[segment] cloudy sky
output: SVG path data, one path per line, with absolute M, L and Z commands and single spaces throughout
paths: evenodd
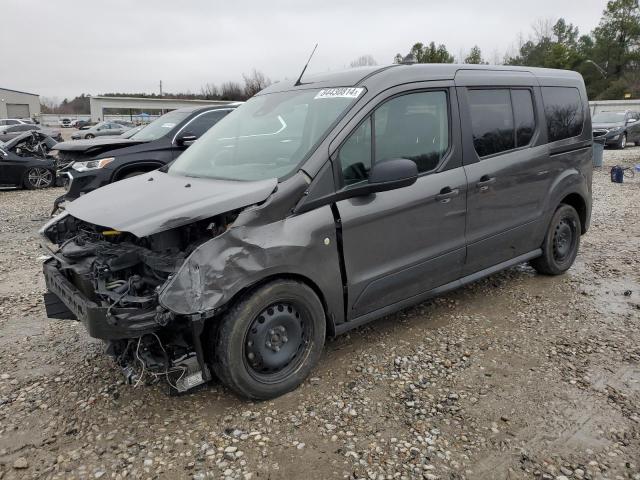
M 519 34 L 528 36 L 535 21 L 563 17 L 585 33 L 596 27 L 606 0 L 540 0 L 524 2 L 520 0 L 447 0 L 438 2 L 431 0 L 329 0 L 310 2 L 303 0 L 241 0 L 223 2 L 218 0 L 67 0 L 2 0 L 0 8 L 0 42 L 1 48 L 0 86 L 61 99 L 83 93 L 96 94 L 115 91 L 156 92 L 161 78 L 165 92 L 187 91 L 198 92 L 203 84 L 242 79 L 242 74 L 257 68 L 273 80 L 296 77 L 316 42 L 320 44 L 308 72 L 318 72 L 343 68 L 360 55 L 371 54 L 379 64 L 390 63 L 397 52 L 405 53 L 417 41 L 444 43 L 455 56 L 478 44 L 489 61 L 497 52 L 500 56 L 515 44 Z

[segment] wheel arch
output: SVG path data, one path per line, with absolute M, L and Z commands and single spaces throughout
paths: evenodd
M 129 173 L 136 171 L 147 172 L 152 171 L 164 165 L 163 163 L 155 161 L 135 161 L 137 162 L 126 163 L 115 170 L 112 176 L 112 181 L 117 181 L 121 179 Z
M 567 195 L 561 199 L 560 204 L 566 204 L 572 206 L 577 212 L 580 219 L 581 225 L 581 234 L 586 233 L 587 227 L 587 215 L 588 215 L 586 202 L 582 195 L 576 192 L 574 192 Z

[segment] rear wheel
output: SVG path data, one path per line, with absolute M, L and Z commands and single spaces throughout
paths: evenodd
M 27 170 L 24 177 L 23 182 L 23 186 L 27 189 L 38 189 L 47 188 L 52 185 L 54 176 L 52 171 L 48 169 L 41 167 L 32 167 Z
M 531 265 L 540 273 L 551 275 L 558 275 L 564 273 L 573 265 L 579 249 L 581 230 L 581 224 L 579 216 L 575 209 L 571 205 L 561 204 L 556 211 L 551 220 L 542 248 L 542 256 L 531 261 Z
M 290 280 L 277 280 L 268 283 L 246 294 L 222 319 L 220 325 L 211 331 L 211 343 L 214 349 L 214 371 L 224 384 L 244 397 L 262 400 L 277 397 L 298 387 L 309 374 L 320 358 L 325 338 L 326 327 L 324 310 L 321 302 L 311 288 L 301 282 Z

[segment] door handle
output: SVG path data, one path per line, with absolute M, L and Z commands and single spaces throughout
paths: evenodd
M 446 203 L 450 202 L 451 199 L 459 194 L 459 189 L 450 189 L 452 188 L 448 186 L 443 188 L 442 188 L 439 194 L 435 196 L 436 200 L 442 203 Z
M 487 191 L 490 185 L 494 183 L 495 183 L 496 179 L 495 177 L 490 177 L 487 175 L 483 175 L 477 183 L 476 185 L 480 190 L 481 191 Z

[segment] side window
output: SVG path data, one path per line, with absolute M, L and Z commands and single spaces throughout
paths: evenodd
M 375 153 L 375 163 L 393 159 L 403 158 L 413 160 L 416 164 L 420 173 L 431 171 L 438 165 L 448 149 L 449 143 L 449 125 L 446 93 L 442 91 L 413 93 L 393 98 L 374 111 Z
M 185 131 L 187 131 L 198 137 L 202 136 L 205 132 L 221 119 L 229 113 L 228 111 L 213 110 L 199 116 L 186 126 Z
M 516 147 L 525 146 L 529 144 L 533 136 L 535 129 L 535 118 L 531 91 L 527 89 L 515 89 L 511 91 L 514 115 L 516 134 Z
M 414 160 L 420 173 L 428 172 L 436 168 L 448 150 L 449 142 L 449 127 L 447 94 L 443 91 L 405 94 L 391 99 L 376 108 L 372 115 L 354 131 L 340 149 L 339 156 L 345 185 L 350 185 L 367 179 L 372 164 L 400 158 Z M 375 133 L 374 143 L 375 147 L 372 156 L 372 126 Z
M 345 186 L 351 185 L 367 179 L 372 165 L 371 132 L 371 117 L 368 117 L 366 121 L 359 126 L 342 146 L 339 153 L 339 157 Z
M 584 121 L 583 105 L 577 88 L 570 87 L 542 87 L 542 95 L 545 108 L 545 114 L 548 132 L 549 142 L 552 142 L 577 136 L 582 133 Z
M 468 94 L 474 147 L 477 153 L 481 157 L 501 152 L 515 148 L 514 122 L 509 89 L 474 90 L 468 90 Z

